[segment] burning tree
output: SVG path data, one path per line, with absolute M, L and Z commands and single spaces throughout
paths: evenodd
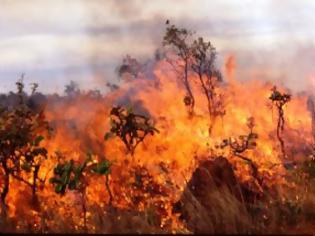
M 291 95 L 286 93 L 282 93 L 277 90 L 276 86 L 275 85 L 272 89 L 272 93 L 269 98 L 276 107 L 278 112 L 277 131 L 277 137 L 279 141 L 281 149 L 282 154 L 285 159 L 286 157 L 285 146 L 284 141 L 282 137 L 282 132 L 283 134 L 285 124 L 284 113 L 283 107 L 291 100 Z
M 54 169 L 54 177 L 50 178 L 50 182 L 55 186 L 55 192 L 61 195 L 65 195 L 66 190 L 75 191 L 79 192 L 81 195 L 81 199 L 85 231 L 87 231 L 87 222 L 86 215 L 87 211 L 86 202 L 86 189 L 88 185 L 87 179 L 89 174 L 105 175 L 106 177 L 105 185 L 109 195 L 109 203 L 111 206 L 113 197 L 109 185 L 109 179 L 110 169 L 111 163 L 106 159 L 100 162 L 92 160 L 92 155 L 88 153 L 88 158 L 82 163 L 75 163 L 73 159 L 66 161 L 62 160 L 58 163 Z
M 110 132 L 105 133 L 105 141 L 113 136 L 117 136 L 122 140 L 126 147 L 128 151 L 133 155 L 135 150 L 139 143 L 143 142 L 143 141 L 148 134 L 154 135 L 155 133 L 159 132 L 151 123 L 150 119 L 147 117 L 142 115 L 136 114 L 130 109 L 126 109 L 119 106 L 112 108 L 110 113 L 111 121 L 111 127 Z
M 165 22 L 168 26 L 166 29 L 166 33 L 163 40 L 163 45 L 168 46 L 173 50 L 177 57 L 175 60 L 168 59 L 168 61 L 173 67 L 181 79 L 185 87 L 187 95 L 184 98 L 184 102 L 188 109 L 190 115 L 193 115 L 194 112 L 195 100 L 191 87 L 188 76 L 191 65 L 192 55 L 192 49 L 189 43 L 189 40 L 193 33 L 184 28 L 178 28 L 174 25 L 169 25 L 169 21 Z
M 197 74 L 200 81 L 201 86 L 205 95 L 207 99 L 207 105 L 210 120 L 209 133 L 210 134 L 215 123 L 216 117 L 225 115 L 224 104 L 223 106 L 222 96 L 216 93 L 217 83 L 222 81 L 222 76 L 219 70 L 215 67 L 214 63 L 216 58 L 216 51 L 211 42 L 206 42 L 201 37 L 193 42 L 192 48 L 192 52 L 193 60 L 192 67 L 193 71 Z
M 218 83 L 222 81 L 222 75 L 215 65 L 216 51 L 211 42 L 206 42 L 201 36 L 197 39 L 192 39 L 193 33 L 183 28 L 178 28 L 174 25 L 172 25 L 167 27 L 163 42 L 163 46 L 170 46 L 178 58 L 175 58 L 175 60 L 167 59 L 181 78 L 186 89 L 187 94 L 184 99 L 184 103 L 189 109 L 190 116 L 194 113 L 195 100 L 189 80 L 189 72 L 191 71 L 197 74 L 201 86 L 204 94 L 207 100 L 207 107 L 210 119 L 209 134 L 211 134 L 212 129 L 218 116 L 223 116 L 225 113 L 222 96 L 217 91 Z M 170 25 L 168 21 L 166 25 Z
M 1 194 L 1 202 L 4 208 L 2 209 L 6 209 L 6 203 L 5 201 L 10 188 L 10 178 L 12 177 L 25 184 L 31 188 L 34 200 L 36 199 L 36 194 L 38 182 L 40 180 L 38 174 L 43 160 L 47 158 L 47 152 L 45 148 L 40 147 L 40 142 L 45 138 L 39 134 L 47 131 L 48 125 L 43 112 L 35 112 L 25 105 L 24 98 L 24 84 L 22 80 L 16 83 L 18 89 L 19 105 L 10 111 L 8 108 L 2 108 L 0 112 L 0 164 L 3 176 L 3 184 Z M 27 174 L 32 174 L 32 181 L 28 181 L 26 177 Z

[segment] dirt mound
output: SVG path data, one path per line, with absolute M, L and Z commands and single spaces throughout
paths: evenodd
M 183 193 L 180 200 L 174 205 L 173 211 L 180 214 L 180 218 L 186 222 L 188 229 L 196 233 L 248 233 L 242 229 L 248 230 L 250 223 L 246 208 L 246 203 L 257 197 L 256 193 L 252 192 L 238 181 L 238 180 L 234 173 L 232 166 L 226 158 L 220 157 L 213 160 L 209 160 L 202 162 L 194 172 Z

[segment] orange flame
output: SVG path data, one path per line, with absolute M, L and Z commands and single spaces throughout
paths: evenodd
M 206 102 L 201 89 L 196 82 L 192 85 L 196 100 L 195 115 L 192 119 L 188 116 L 183 100 L 185 92 L 177 80 L 176 76 L 165 61 L 158 62 L 155 66 L 154 73 L 157 78 L 153 80 L 143 79 L 138 79 L 125 83 L 116 91 L 110 93 L 100 99 L 91 98 L 83 94 L 72 100 L 60 103 L 56 102 L 48 107 L 46 114 L 49 122 L 55 126 L 55 133 L 51 138 L 45 140 L 44 145 L 52 156 L 57 151 L 61 151 L 67 159 L 83 160 L 87 151 L 91 150 L 99 158 L 105 157 L 114 162 L 111 178 L 111 186 L 119 207 L 128 207 L 129 201 L 125 199 L 128 177 L 125 173 L 126 159 L 145 166 L 149 169 L 157 182 L 164 183 L 168 177 L 177 188 L 172 188 L 167 200 L 170 204 L 178 199 L 196 164 L 196 159 L 212 158 L 215 151 L 217 155 L 228 155 L 226 150 L 216 150 L 215 145 L 219 144 L 223 139 L 248 133 L 246 122 L 248 117 L 254 117 L 256 125 L 254 129 L 259 136 L 256 148 L 245 154 L 258 164 L 260 172 L 269 176 L 271 181 L 282 182 L 281 175 L 285 171 L 281 164 L 281 154 L 275 135 L 277 113 L 272 108 L 269 99 L 271 84 L 262 81 L 254 80 L 244 83 L 235 81 L 235 58 L 231 56 L 226 59 L 225 68 L 225 73 L 228 83 L 219 88 L 220 92 L 224 95 L 226 106 L 226 115 L 218 121 L 210 138 L 208 134 L 208 118 Z M 128 155 L 122 142 L 117 137 L 104 142 L 103 135 L 109 128 L 109 113 L 111 106 L 128 93 L 132 104 L 138 104 L 139 100 L 142 107 L 149 112 L 157 127 L 161 132 L 156 135 L 147 137 L 141 145 L 137 148 L 133 157 Z M 287 140 L 292 145 L 301 145 L 312 142 L 311 127 L 311 118 L 306 106 L 307 96 L 294 96 L 292 100 L 285 108 Z M 108 199 L 104 186 L 104 181 L 100 179 L 94 181 L 88 188 L 88 199 L 90 203 L 107 203 Z M 19 193 L 27 191 L 24 187 L 19 187 L 18 191 L 11 191 L 8 198 L 13 215 L 18 213 L 19 209 L 17 205 Z M 251 178 L 245 164 L 240 166 L 236 173 L 243 182 Z M 51 175 L 51 170 L 56 160 L 51 158 L 41 170 L 40 176 Z M 52 202 L 59 197 L 53 193 L 52 186 L 46 183 L 47 187 L 43 190 L 42 195 L 51 197 L 47 202 Z M 163 176 L 160 166 L 161 161 L 175 170 Z M 298 159 L 303 157 L 303 153 L 296 152 L 291 158 Z M 75 202 L 70 195 L 66 198 L 71 202 Z

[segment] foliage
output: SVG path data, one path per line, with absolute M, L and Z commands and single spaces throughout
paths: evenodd
M 105 133 L 105 141 L 113 136 L 117 136 L 122 140 L 126 147 L 128 151 L 133 155 L 134 152 L 139 143 L 143 142 L 143 141 L 148 134 L 154 135 L 155 133 L 159 132 L 151 123 L 150 119 L 143 115 L 136 114 L 130 109 L 126 109 L 119 106 L 112 108 L 110 113 L 111 123 L 111 127 L 110 132 Z
M 215 65 L 216 51 L 211 42 L 206 42 L 201 36 L 197 39 L 193 39 L 193 33 L 184 28 L 178 28 L 174 25 L 170 25 L 168 20 L 167 24 L 166 33 L 163 40 L 163 45 L 171 48 L 177 57 L 175 59 L 169 58 L 167 59 L 182 80 L 186 90 L 187 95 L 184 98 L 184 103 L 189 109 L 189 113 L 192 115 L 194 111 L 195 100 L 189 79 L 189 72 L 193 72 L 197 74 L 204 94 L 207 100 L 207 107 L 210 119 L 209 134 L 211 134 L 212 129 L 218 116 L 223 116 L 225 113 L 223 101 L 223 96 L 217 92 L 218 83 L 222 81 L 222 75 Z
M 10 111 L 8 108 L 2 108 L 0 112 L 0 163 L 4 180 L 1 195 L 1 200 L 4 205 L 6 197 L 9 191 L 10 177 L 12 177 L 22 182 L 32 188 L 33 196 L 35 196 L 38 179 L 38 172 L 43 160 L 47 158 L 47 150 L 39 145 L 44 138 L 40 133 L 43 133 L 48 130 L 48 124 L 45 118 L 43 111 L 39 112 L 35 112 L 26 105 L 24 101 L 24 82 L 21 80 L 16 83 L 18 91 L 19 101 L 19 105 Z M 24 173 L 29 173 L 33 176 L 31 182 L 23 178 Z
M 141 72 L 142 74 L 142 65 L 134 58 L 133 58 L 129 55 L 128 55 L 123 59 L 123 63 L 118 68 L 118 75 L 123 78 L 128 80 L 130 79 L 134 79 L 138 77 Z M 125 75 L 127 75 L 131 76 L 131 78 L 127 78 L 123 76 Z M 115 86 L 114 88 L 116 89 Z
M 54 189 L 57 194 L 64 195 L 67 190 L 73 191 L 77 191 L 81 194 L 81 198 L 83 214 L 85 232 L 87 232 L 87 214 L 86 201 L 87 175 L 90 174 L 106 175 L 106 187 L 108 192 L 110 196 L 110 205 L 112 200 L 112 195 L 108 183 L 108 176 L 110 173 L 110 168 L 111 164 L 108 160 L 104 160 L 98 163 L 92 160 L 92 155 L 88 153 L 88 158 L 82 163 L 84 164 L 78 163 L 76 164 L 72 158 L 70 161 L 65 161 L 62 163 L 58 163 L 54 170 L 54 176 L 50 179 L 50 183 L 54 185 L 56 189 Z
M 77 82 L 71 80 L 69 84 L 65 86 L 65 90 L 64 91 L 66 95 L 71 97 L 76 95 L 80 94 L 80 91 L 78 83 L 75 83 Z
M 50 183 L 55 186 L 55 192 L 59 194 L 65 194 L 66 190 L 73 190 L 82 191 L 82 189 L 86 187 L 86 182 L 84 178 L 87 174 L 110 175 L 110 168 L 111 164 L 108 160 L 104 160 L 100 162 L 93 161 L 91 155 L 88 155 L 88 158 L 82 163 L 77 163 L 72 159 L 69 161 L 64 161 L 63 163 L 59 163 L 55 166 L 54 171 L 54 176 L 50 179 Z
M 32 83 L 31 86 L 31 94 L 34 95 L 36 93 L 37 89 L 39 86 L 37 83 Z
M 106 85 L 107 88 L 112 92 L 113 91 L 115 91 L 120 88 L 119 87 L 118 85 L 107 82 Z
M 193 59 L 192 66 L 193 71 L 198 75 L 202 89 L 207 99 L 208 105 L 208 110 L 210 119 L 209 134 L 211 134 L 212 129 L 214 125 L 217 116 L 223 116 L 225 113 L 223 102 L 222 95 L 218 94 L 216 90 L 217 90 L 218 83 L 222 81 L 222 76 L 219 70 L 214 65 L 216 57 L 216 51 L 211 42 L 205 42 L 203 38 L 201 37 L 194 41 L 191 47 L 192 47 L 192 55 Z
M 192 91 L 188 76 L 190 68 L 192 55 L 192 49 L 189 42 L 191 35 L 192 37 L 192 32 L 191 32 L 184 28 L 178 28 L 174 25 L 170 25 L 169 21 L 167 21 L 166 24 L 167 25 L 166 32 L 163 39 L 163 46 L 168 47 L 174 52 L 177 57 L 173 60 L 169 58 L 168 61 L 172 66 L 177 73 L 183 83 L 187 93 L 184 98 L 184 102 L 188 109 L 190 115 L 192 115 L 194 112 L 195 99 Z
M 55 177 L 50 178 L 50 183 L 54 184 L 55 186 L 55 192 L 60 194 L 64 194 L 66 190 L 66 189 L 73 190 L 78 190 L 82 188 L 82 185 L 81 178 L 83 174 L 84 169 L 87 163 L 75 165 L 74 160 L 69 160 L 71 161 L 67 161 L 63 164 L 58 164 L 54 169 L 54 175 Z

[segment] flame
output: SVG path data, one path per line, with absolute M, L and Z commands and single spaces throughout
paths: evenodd
M 73 99 L 52 102 L 47 108 L 46 117 L 54 127 L 54 133 L 51 138 L 46 138 L 43 144 L 47 149 L 51 156 L 40 170 L 40 176 L 51 176 L 51 171 L 57 159 L 52 157 L 56 151 L 62 152 L 67 159 L 84 160 L 86 152 L 90 150 L 100 159 L 105 157 L 114 162 L 110 182 L 117 206 L 121 208 L 133 208 L 128 198 L 128 182 L 130 178 L 127 171 L 126 159 L 135 164 L 146 166 L 156 181 L 164 185 L 168 179 L 178 188 L 170 187 L 167 197 L 162 198 L 166 204 L 167 214 L 171 215 L 170 207 L 179 197 L 196 164 L 196 159 L 203 159 L 212 158 L 211 154 L 216 144 L 220 143 L 223 139 L 249 133 L 246 124 L 248 117 L 254 117 L 256 125 L 254 129 L 259 135 L 256 148 L 245 154 L 257 164 L 261 172 L 267 174 L 280 183 L 281 175 L 286 171 L 282 166 L 281 152 L 276 137 L 277 112 L 273 110 L 269 99 L 271 84 L 260 80 L 253 80 L 241 83 L 235 79 L 235 67 L 236 63 L 234 57 L 230 56 L 226 59 L 225 68 L 225 76 L 227 82 L 218 89 L 224 96 L 226 107 L 226 113 L 224 117 L 218 120 L 210 137 L 208 133 L 209 122 L 206 105 L 206 100 L 197 82 L 192 84 L 196 100 L 195 117 L 189 117 L 183 101 L 185 91 L 166 61 L 157 62 L 154 68 L 155 79 L 151 80 L 143 78 L 133 80 L 125 83 L 117 90 L 107 94 L 103 98 L 96 99 L 82 94 Z M 129 103 L 140 107 L 149 113 L 160 133 L 146 138 L 142 144 L 138 146 L 133 157 L 128 154 L 122 142 L 117 137 L 104 142 L 104 134 L 109 128 L 109 113 L 112 106 L 128 95 Z M 312 142 L 311 125 L 312 121 L 307 108 L 307 95 L 293 96 L 292 100 L 285 108 L 285 114 L 287 138 L 291 145 L 297 145 Z M 107 205 L 108 199 L 103 178 L 89 180 L 90 184 L 87 191 L 87 197 L 90 205 L 96 204 Z M 76 205 L 79 200 L 72 194 L 67 194 L 62 199 L 54 193 L 52 187 L 47 181 L 46 186 L 41 192 L 42 199 L 47 199 L 48 206 L 57 201 L 67 205 L 71 204 Z M 26 187 L 11 180 L 16 187 L 12 187 L 8 199 L 12 217 L 19 214 L 23 207 L 19 203 L 21 194 L 28 191 Z M 243 182 L 251 178 L 247 165 L 240 165 L 236 173 Z M 164 162 L 171 170 L 167 175 L 163 176 L 160 166 Z M 67 209 L 57 208 L 60 215 L 68 214 Z M 302 153 L 296 153 L 294 158 L 302 158 Z M 228 155 L 223 150 L 221 155 Z M 191 76 L 190 81 L 197 79 Z

